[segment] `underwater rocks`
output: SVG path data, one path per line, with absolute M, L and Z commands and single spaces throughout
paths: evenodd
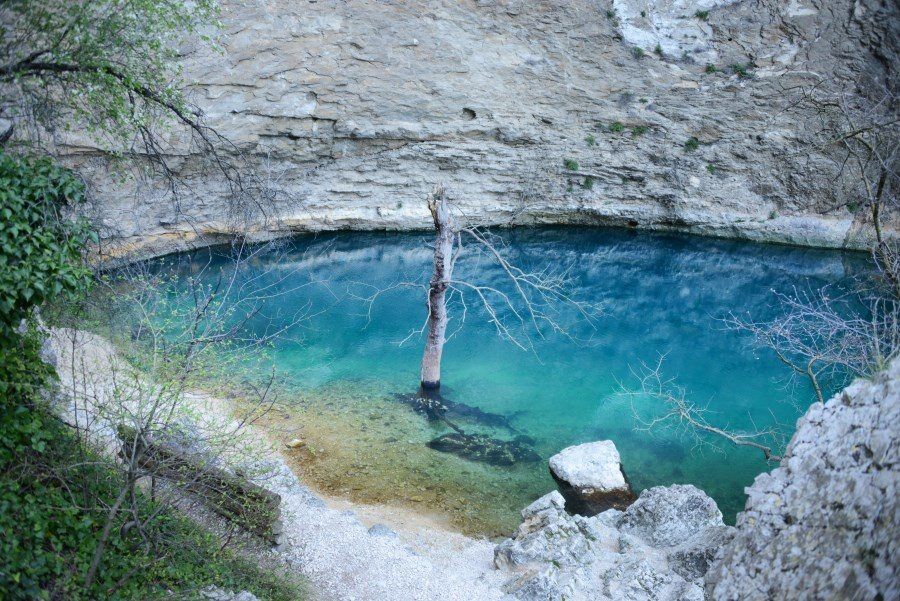
M 528 462 L 539 461 L 540 457 L 527 443 L 522 437 L 507 441 L 478 434 L 466 434 L 458 432 L 453 432 L 438 437 L 428 443 L 428 447 L 438 451 L 452 453 L 469 460 L 484 462 L 492 465 L 503 466 L 509 466 L 519 462 Z
M 582 515 L 591 516 L 611 508 L 624 509 L 634 501 L 635 496 L 623 473 L 619 453 L 612 441 L 606 440 L 567 447 L 549 459 L 549 469 L 559 486 L 570 512 Z
M 646 600 L 703 601 L 703 578 L 717 550 L 733 536 L 734 529 L 725 525 L 715 502 L 699 489 L 689 485 L 649 488 L 624 512 L 612 508 L 591 518 L 566 513 L 562 496 L 555 491 L 537 500 L 522 511 L 523 521 L 515 537 L 502 542 L 495 549 L 494 566 L 511 573 L 504 590 L 524 600 L 592 599 L 626 601 Z

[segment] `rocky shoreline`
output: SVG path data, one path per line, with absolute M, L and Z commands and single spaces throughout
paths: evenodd
M 284 531 L 276 556 L 305 574 L 320 591 L 338 599 L 562 599 L 669 600 L 807 598 L 895 598 L 900 592 L 900 579 L 893 548 L 900 533 L 900 465 L 896 443 L 900 421 L 900 360 L 873 381 L 858 380 L 825 404 L 815 403 L 802 419 L 779 468 L 759 476 L 748 490 L 748 502 L 735 527 L 725 526 L 715 502 L 695 486 L 679 485 L 646 489 L 633 502 L 592 515 L 571 514 L 561 493 L 552 491 L 522 510 L 523 521 L 514 537 L 498 543 L 472 539 L 436 526 L 428 520 L 396 519 L 401 513 L 325 501 L 300 482 L 280 454 L 258 434 L 251 461 L 256 467 L 265 465 L 267 476 L 261 483 L 281 496 Z M 108 374 L 121 360 L 110 343 L 91 333 L 56 329 L 49 346 L 61 379 L 62 413 L 66 416 L 67 391 L 79 390 L 95 399 L 111 394 Z M 551 459 L 551 468 L 558 479 L 595 501 L 598 490 L 613 494 L 620 503 L 628 489 L 612 441 L 573 446 Z M 232 423 L 228 403 L 198 392 L 185 399 L 193 412 L 204 417 L 205 428 Z M 90 422 L 100 442 L 114 449 L 113 430 L 100 419 Z M 367 516 L 365 526 L 357 511 Z

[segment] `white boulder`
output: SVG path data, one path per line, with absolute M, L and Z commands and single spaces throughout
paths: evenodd
M 549 459 L 549 469 L 558 483 L 571 511 L 578 514 L 593 515 L 610 508 L 625 509 L 634 499 L 634 495 L 622 470 L 619 453 L 612 441 L 606 440 L 567 447 Z

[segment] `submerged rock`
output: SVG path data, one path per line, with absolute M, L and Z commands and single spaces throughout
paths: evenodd
M 550 471 L 559 486 L 571 512 L 591 516 L 611 508 L 624 509 L 633 502 L 635 497 L 622 470 L 619 454 L 613 442 L 606 440 L 567 447 L 549 459 Z
M 469 460 L 478 461 L 500 466 L 509 466 L 519 462 L 531 462 L 540 460 L 540 456 L 522 440 L 518 438 L 508 441 L 477 434 L 471 435 L 455 432 L 442 435 L 427 443 L 428 447 L 438 451 L 452 453 Z
M 733 528 L 725 526 L 714 501 L 694 486 L 677 486 L 649 488 L 625 512 L 611 509 L 590 518 L 565 512 L 563 498 L 555 491 L 539 499 L 522 511 L 523 521 L 515 537 L 504 541 L 495 548 L 495 567 L 511 572 L 505 590 L 522 600 L 614 600 L 703 601 L 702 579 L 716 550 L 733 536 Z

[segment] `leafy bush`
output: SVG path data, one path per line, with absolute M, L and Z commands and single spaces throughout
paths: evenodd
M 580 168 L 578 162 L 573 159 L 567 159 L 563 162 L 565 169 L 572 171 L 576 171 Z
M 657 55 L 662 56 L 664 55 L 663 50 L 660 44 L 657 44 L 654 49 L 654 51 Z
M 691 152 L 696 150 L 699 148 L 700 144 L 699 140 L 695 137 L 691 136 L 684 144 L 684 149 Z
M 22 337 L 16 349 L 4 348 L 0 372 L 4 379 L 17 379 L 20 392 L 30 385 L 31 394 L 16 400 L 4 395 L 0 417 L 0 588 L 4 600 L 66 599 L 73 600 L 163 598 L 169 589 L 189 593 L 212 584 L 233 589 L 248 589 L 267 599 L 297 599 L 303 596 L 301 585 L 266 571 L 228 550 L 221 550 L 217 540 L 185 517 L 180 517 L 167 508 L 149 524 L 144 536 L 124 528 L 131 515 L 123 513 L 115 522 L 98 575 L 88 591 L 82 586 L 84 575 L 90 563 L 106 516 L 102 508 L 112 505 L 120 489 L 119 474 L 105 460 L 81 445 L 67 426 L 56 419 L 34 391 L 48 380 L 48 368 L 38 357 L 39 339 L 34 332 Z M 159 508 L 148 497 L 139 499 L 140 513 L 145 517 Z M 154 541 L 152 555 L 145 544 L 148 539 Z
M 90 272 L 82 259 L 82 250 L 93 236 L 85 222 L 73 220 L 66 216 L 66 210 L 82 202 L 85 195 L 84 185 L 73 172 L 57 166 L 48 158 L 19 157 L 0 152 L 0 215 L 2 222 L 0 229 L 0 341 L 10 341 L 18 324 L 32 309 L 47 300 L 83 287 L 90 281 Z
M 705 68 L 705 73 L 709 74 L 713 74 L 717 72 L 718 71 L 717 67 L 713 64 L 712 63 L 708 63 Z
M 586 190 L 591 190 L 593 187 L 593 178 L 586 176 L 583 180 L 581 184 L 581 187 Z
M 253 590 L 270 598 L 295 599 L 302 593 L 296 587 L 219 547 L 215 540 L 192 522 L 138 494 L 135 516 L 161 512 L 139 533 L 124 527 L 133 514 L 122 511 L 111 525 L 100 569 L 90 587 L 83 586 L 86 572 L 96 551 L 109 508 L 123 489 L 121 473 L 109 461 L 83 444 L 53 413 L 44 397 L 53 377 L 52 369 L 40 359 L 41 337 L 29 318 L 37 305 L 66 296 L 73 298 L 91 282 L 91 274 L 81 255 L 91 236 L 86 223 L 68 218 L 66 210 L 84 200 L 84 186 L 72 172 L 54 165 L 49 159 L 12 156 L 0 153 L 0 420 L 0 598 L 12 600 L 55 599 L 143 599 L 163 597 L 172 589 L 190 592 L 208 584 Z
M 635 46 L 632 49 L 632 53 L 635 58 L 637 59 L 641 59 L 645 56 L 645 52 L 641 47 Z
M 710 13 L 708 10 L 700 10 L 696 11 L 694 16 L 698 19 L 704 21 L 708 21 Z
M 631 133 L 633 137 L 637 137 L 643 135 L 648 132 L 649 128 L 644 125 L 636 125 L 631 128 Z
M 611 123 L 608 128 L 610 132 L 617 133 L 622 132 L 625 128 L 624 124 L 619 121 L 614 121 L 616 122 Z
M 716 166 L 712 164 L 707 164 L 706 167 L 707 172 L 712 175 L 716 173 Z
M 735 63 L 728 66 L 732 73 L 738 75 L 739 78 L 746 78 L 751 77 L 747 66 L 739 63 Z
M 594 146 L 596 143 L 596 137 L 590 134 L 589 135 L 585 137 L 585 141 L 588 145 L 589 146 Z

